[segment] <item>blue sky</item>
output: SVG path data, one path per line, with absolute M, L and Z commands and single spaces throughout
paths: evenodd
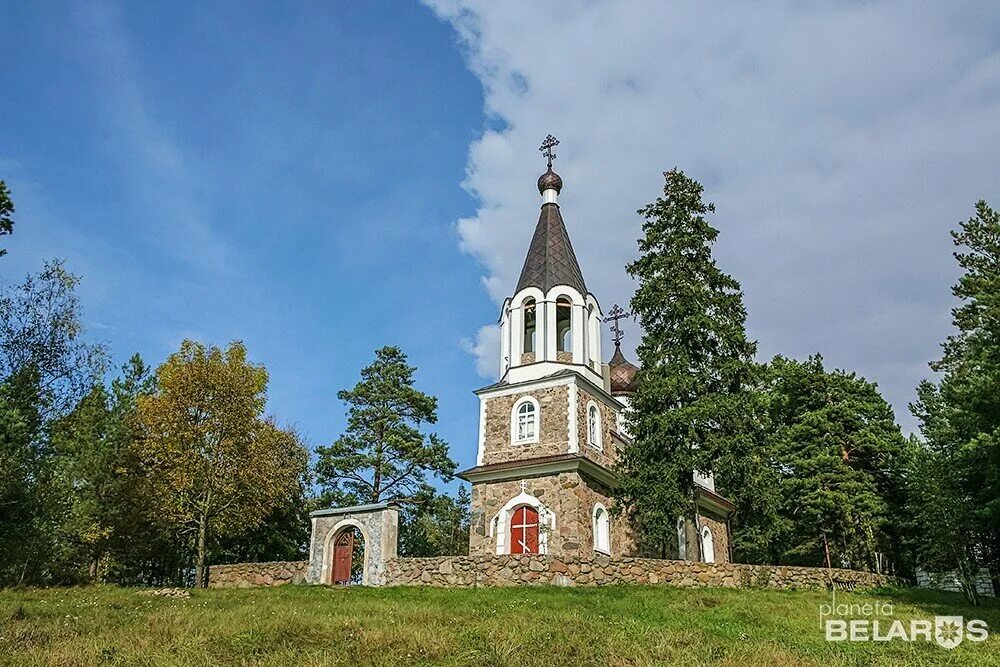
M 470 391 L 483 383 L 461 341 L 496 316 L 475 259 L 459 250 L 454 220 L 473 211 L 474 202 L 461 187 L 469 143 L 484 130 L 481 86 L 463 64 L 452 29 L 420 5 L 392 2 L 334 3 L 255 3 L 251 13 L 240 3 L 9 3 L 4 4 L 4 95 L 0 97 L 0 173 L 14 193 L 17 225 L 0 266 L 4 280 L 15 281 L 48 258 L 61 257 L 83 278 L 81 294 L 90 337 L 108 342 L 116 365 L 136 351 L 157 365 L 186 337 L 218 344 L 241 338 L 270 372 L 269 411 L 300 428 L 311 444 L 327 443 L 341 433 L 345 413 L 336 391 L 352 385 L 378 345 L 399 344 L 418 368 L 417 385 L 440 398 L 438 432 L 449 441 L 460 464 L 473 463 L 479 404 Z
M 14 191 L 18 220 L 0 276 L 15 281 L 50 257 L 62 257 L 85 279 L 81 291 L 91 337 L 109 342 L 117 364 L 135 351 L 159 364 L 186 336 L 219 345 L 240 338 L 271 373 L 270 410 L 318 445 L 338 437 L 345 419 L 335 391 L 352 386 L 378 346 L 398 343 L 418 367 L 418 387 L 440 397 L 440 431 L 463 466 L 473 463 L 478 413 L 473 391 L 495 372 L 498 306 L 514 286 L 537 216 L 538 143 L 550 131 L 561 139 L 556 166 L 565 183 L 560 202 L 584 275 L 604 308 L 627 303 L 634 286 L 621 268 L 635 256 L 639 208 L 660 193 L 663 171 L 677 165 L 704 184 L 721 233 L 714 252 L 720 266 L 741 282 L 759 358 L 823 354 L 829 366 L 853 371 L 879 384 L 905 431 L 917 428 L 907 406 L 950 330 L 951 286 L 957 277 L 949 234 L 982 197 L 1000 207 L 1000 10 L 994 0 L 826 2 L 771 0 L 744 5 L 648 0 L 452 0 L 285 3 L 0 2 L 4 26 L 0 105 L 0 174 Z M 628 323 L 625 346 L 632 351 L 641 333 Z

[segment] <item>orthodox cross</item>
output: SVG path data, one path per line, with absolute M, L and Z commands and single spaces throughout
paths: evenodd
M 602 321 L 606 322 L 613 321 L 611 329 L 613 333 L 613 340 L 616 346 L 620 345 L 620 342 L 623 338 L 624 334 L 619 324 L 619 320 L 630 317 L 630 314 L 623 310 L 618 304 L 614 304 L 607 317 Z
M 553 148 L 561 143 L 552 135 L 549 133 L 543 141 L 539 149 L 547 160 L 547 166 L 551 169 L 553 160 L 556 158 L 556 154 L 553 152 Z

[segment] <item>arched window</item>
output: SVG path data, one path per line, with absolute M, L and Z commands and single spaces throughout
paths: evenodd
M 512 440 L 514 444 L 538 442 L 539 405 L 532 397 L 525 397 L 516 403 L 512 411 L 512 422 L 511 426 Z
M 588 444 L 598 449 L 602 449 L 602 435 L 600 411 L 595 403 L 589 401 L 587 411 L 587 436 Z
M 610 528 L 608 510 L 601 504 L 599 503 L 594 506 L 593 517 L 594 547 L 595 551 L 610 555 Z
M 686 547 L 686 534 L 685 527 L 686 523 L 684 517 L 679 517 L 677 521 L 678 556 L 680 560 L 687 560 Z
M 572 333 L 571 329 L 572 309 L 572 303 L 568 297 L 559 297 L 556 302 L 556 330 L 557 352 L 572 352 Z
M 707 563 L 715 563 L 714 544 L 714 539 L 711 531 L 708 526 L 704 526 L 701 531 L 702 551 L 703 561 Z
M 523 303 L 523 344 L 522 353 L 533 353 L 537 350 L 535 344 L 536 338 L 537 321 L 536 314 L 536 303 L 534 299 L 528 298 Z

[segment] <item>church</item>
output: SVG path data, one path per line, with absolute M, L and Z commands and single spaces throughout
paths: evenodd
M 615 513 L 613 492 L 618 482 L 614 469 L 620 447 L 630 442 L 624 415 L 635 388 L 638 368 L 627 360 L 621 350 L 620 307 L 612 310 L 615 351 L 608 362 L 601 361 L 603 314 L 597 298 L 588 288 L 570 240 L 558 200 L 564 182 L 552 168 L 556 139 L 549 135 L 540 148 L 548 159 L 548 170 L 537 179 L 542 207 L 514 293 L 502 303 L 500 318 L 499 381 L 477 391 L 480 410 L 476 466 L 458 474 L 473 486 L 469 555 L 540 554 L 581 558 L 637 556 L 636 540 L 624 514 Z M 695 473 L 696 521 L 678 518 L 676 552 L 669 556 L 684 560 L 725 563 L 731 562 L 729 517 L 735 506 L 714 490 L 714 476 Z

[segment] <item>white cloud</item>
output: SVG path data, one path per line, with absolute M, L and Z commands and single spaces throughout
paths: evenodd
M 607 309 L 612 302 L 626 303 L 633 288 L 622 267 L 634 255 L 640 222 L 634 211 L 660 193 L 663 171 L 677 165 L 702 182 L 719 210 L 713 221 L 722 233 L 715 252 L 721 266 L 745 286 L 751 334 L 760 340 L 761 356 L 823 352 L 831 366 L 851 368 L 880 383 L 905 426 L 913 426 L 905 407 L 949 328 L 950 286 L 956 275 L 947 231 L 970 214 L 974 200 L 984 196 L 1000 206 L 1000 50 L 995 39 L 1000 19 L 993 3 L 818 3 L 686 4 L 645 1 L 556 3 L 428 0 L 438 15 L 456 28 L 471 69 L 484 85 L 486 113 L 504 129 L 487 131 L 471 145 L 466 186 L 481 202 L 475 216 L 457 222 L 461 247 L 484 263 L 486 288 L 497 303 L 512 290 L 538 213 L 534 179 L 544 165 L 535 149 L 547 132 L 560 137 L 557 168 L 566 183 L 559 201 L 589 286 Z
M 499 372 L 500 327 L 496 325 L 485 325 L 478 330 L 474 340 L 466 339 L 461 340 L 464 350 L 475 358 L 476 371 L 482 377 L 493 380 L 497 379 Z

